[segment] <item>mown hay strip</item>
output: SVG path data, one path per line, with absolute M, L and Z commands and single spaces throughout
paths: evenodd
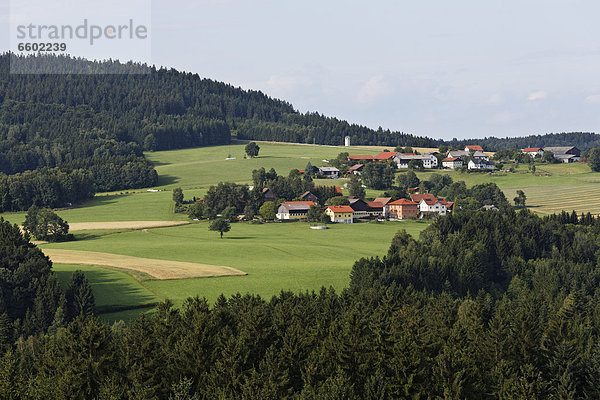
M 112 229 L 145 229 L 186 225 L 191 222 L 186 221 L 111 221 L 107 222 L 93 222 L 69 223 L 69 231 L 93 230 Z
M 237 276 L 248 275 L 244 272 L 231 267 L 210 265 L 194 263 L 144 258 L 97 252 L 75 250 L 55 249 L 43 249 L 43 252 L 55 263 L 100 266 L 112 267 L 141 272 L 161 280 L 206 277 Z

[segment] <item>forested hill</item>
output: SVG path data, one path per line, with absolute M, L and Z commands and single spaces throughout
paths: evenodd
M 452 147 L 461 148 L 468 144 L 478 144 L 490 151 L 495 151 L 505 149 L 554 146 L 576 146 L 581 150 L 585 150 L 600 146 L 600 134 L 588 132 L 570 132 L 568 133 L 552 133 L 541 135 L 533 135 L 521 137 L 500 138 L 492 137 L 488 137 L 477 139 L 454 140 L 446 143 Z
M 428 138 L 422 138 L 402 133 L 371 129 L 314 113 L 303 114 L 298 112 L 287 102 L 273 99 L 258 91 L 248 91 L 208 79 L 203 79 L 194 74 L 137 65 L 131 67 L 137 72 L 147 70 L 148 74 L 98 74 L 64 75 L 59 73 L 69 70 L 96 72 L 122 71 L 130 66 L 111 61 L 101 63 L 64 57 L 44 56 L 17 60 L 22 64 L 26 62 L 31 70 L 41 63 L 52 63 L 55 75 L 8 75 L 10 55 L 4 54 L 0 59 L 2 74 L 0 85 L 0 100 L 4 103 L 11 101 L 62 106 L 71 109 L 82 107 L 95 119 L 94 124 L 117 140 L 134 142 L 149 150 L 158 150 L 228 143 L 232 130 L 242 139 L 267 140 L 287 142 L 301 142 L 336 145 L 343 143 L 343 137 L 349 135 L 355 144 L 376 145 L 436 146 L 437 142 Z

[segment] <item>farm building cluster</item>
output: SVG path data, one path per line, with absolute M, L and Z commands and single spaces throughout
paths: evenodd
M 440 168 L 453 170 L 465 167 L 469 170 L 494 171 L 497 165 L 490 158 L 490 153 L 486 153 L 480 145 L 467 145 L 463 150 L 451 150 L 442 156 L 437 152 L 431 152 L 422 154 L 385 151 L 375 156 L 369 155 L 348 155 L 348 161 L 353 164 L 345 171 L 341 171 L 337 168 L 329 166 L 318 167 L 318 172 L 321 177 L 326 178 L 336 179 L 345 174 L 360 175 L 367 162 L 387 162 L 394 163 L 398 169 L 408 169 L 412 164 L 427 169 L 433 169 Z M 542 157 L 545 152 L 550 152 L 557 161 L 563 163 L 570 163 L 580 161 L 581 151 L 573 146 L 563 146 L 561 147 L 526 148 L 521 151 L 534 157 Z
M 359 219 L 383 219 L 397 220 L 423 218 L 431 214 L 444 215 L 452 211 L 453 203 L 443 198 L 428 194 L 411 194 L 409 199 L 404 198 L 394 201 L 389 197 L 379 197 L 369 202 L 351 196 L 347 197 L 349 205 L 331 205 L 325 206 L 325 213 L 333 223 L 351 223 Z M 318 204 L 318 199 L 312 193 L 308 192 L 302 196 L 303 201 L 287 201 L 280 204 L 276 216 L 279 220 L 299 220 L 306 219 L 311 206 Z

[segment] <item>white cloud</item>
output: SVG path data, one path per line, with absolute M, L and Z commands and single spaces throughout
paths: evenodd
M 545 99 L 548 95 L 547 91 L 541 90 L 540 91 L 536 91 L 529 94 L 528 99 L 530 101 L 535 101 Z
M 358 102 L 362 104 L 369 104 L 378 99 L 387 95 L 391 93 L 392 91 L 389 85 L 382 76 L 378 75 L 371 78 L 361 86 L 358 92 L 357 97 Z
M 585 102 L 588 103 L 599 103 L 600 101 L 600 94 L 596 94 L 594 95 L 590 95 L 585 98 Z

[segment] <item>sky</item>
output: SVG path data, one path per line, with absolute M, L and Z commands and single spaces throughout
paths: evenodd
M 146 0 L 151 10 L 151 52 L 118 54 L 118 58 L 135 57 L 137 61 L 176 68 L 247 89 L 261 90 L 270 96 L 288 101 L 301 112 L 317 112 L 367 126 L 444 139 L 495 136 L 500 137 L 575 131 L 600 132 L 600 1 L 546 0 L 462 1 L 432 0 L 425 2 L 399 0 L 345 1 L 283 0 Z M 45 18 L 80 18 L 79 11 L 68 6 L 69 0 L 55 0 Z M 9 0 L 0 0 L 0 26 L 6 27 L 0 37 L 0 49 L 9 49 Z M 126 18 L 132 11 L 117 7 L 106 7 L 107 0 L 100 2 L 111 16 Z M 33 11 L 35 0 L 29 0 Z

